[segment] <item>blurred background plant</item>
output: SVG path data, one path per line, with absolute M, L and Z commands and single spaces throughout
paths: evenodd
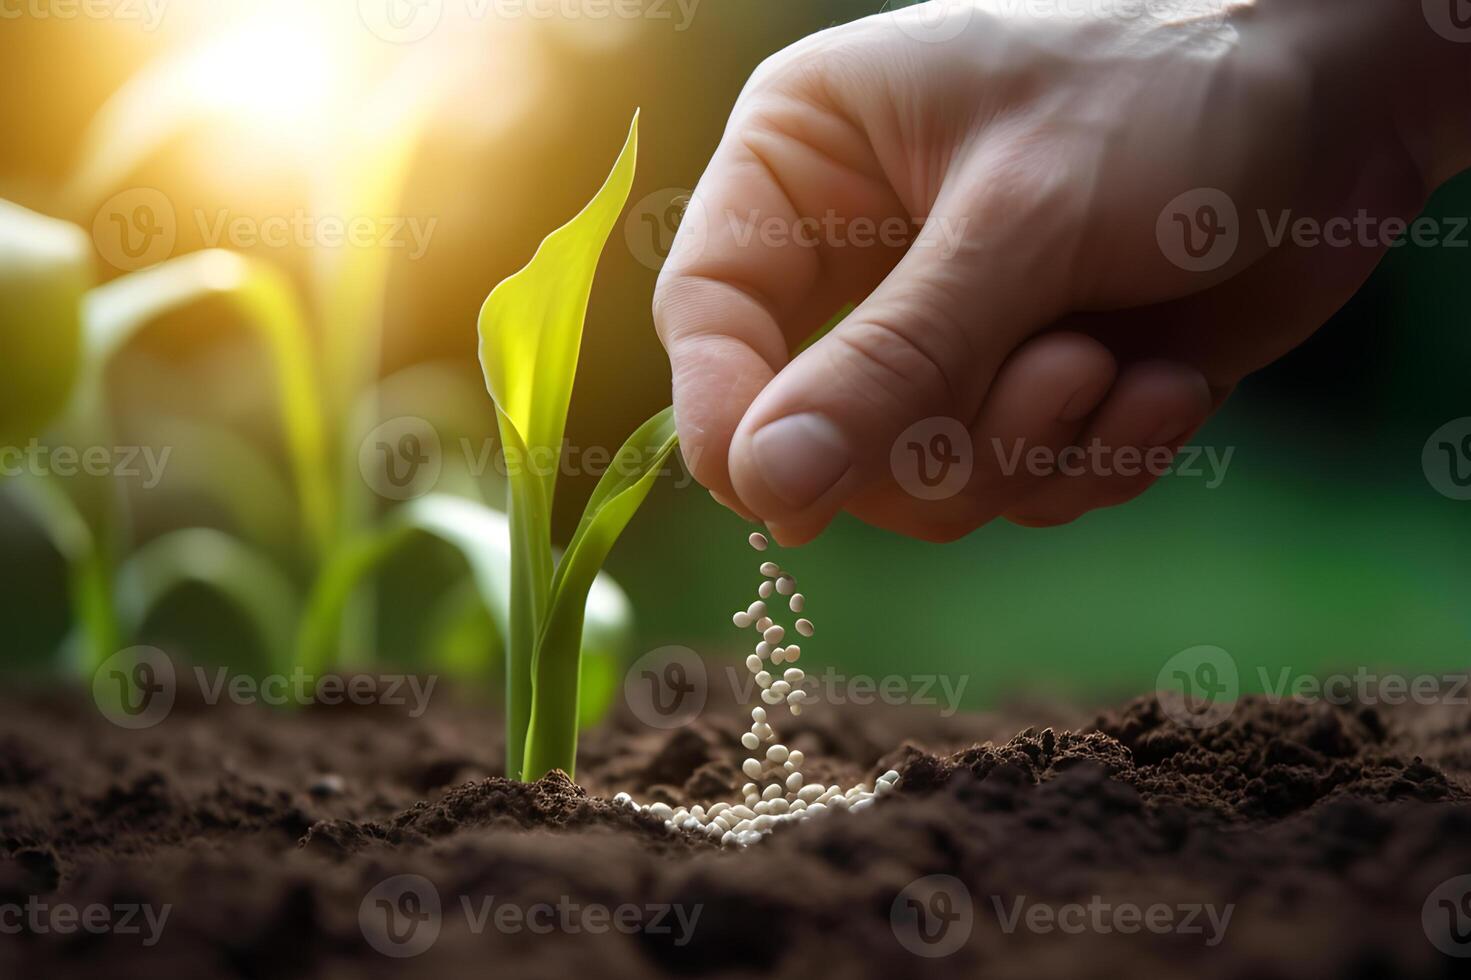
M 483 503 L 504 500 L 504 479 L 470 452 L 497 438 L 468 328 L 488 286 L 514 271 L 597 188 L 634 105 L 644 107 L 641 172 L 598 274 L 566 437 L 573 447 L 610 447 L 668 400 L 667 366 L 649 324 L 648 300 L 683 192 L 697 181 L 741 85 L 764 56 L 813 31 L 881 9 L 882 0 L 641 0 L 631 18 L 593 1 L 405 4 L 388 20 L 396 0 L 165 0 L 157 21 L 24 16 L 0 23 L 0 56 L 19 95 L 0 102 L 0 197 L 82 228 L 56 232 L 56 285 L 42 316 L 3 321 L 0 362 L 6 443 L 22 445 L 66 389 L 74 396 L 46 444 L 174 447 L 162 481 L 10 478 L 0 498 L 5 669 L 49 674 L 65 638 L 80 664 L 127 638 L 170 644 L 202 663 L 265 664 L 315 648 L 326 663 L 459 664 L 469 674 L 498 654 L 497 616 L 484 612 L 498 565 L 462 547 L 475 522 L 499 520 Z M 969 707 L 1039 691 L 1101 701 L 1151 688 L 1170 654 L 1206 642 L 1231 651 L 1250 690 L 1258 668 L 1312 670 L 1351 664 L 1464 669 L 1471 609 L 1465 601 L 1466 504 L 1435 492 L 1419 463 L 1426 439 L 1446 421 L 1471 414 L 1464 374 L 1471 361 L 1471 249 L 1409 245 L 1394 250 L 1355 300 L 1304 347 L 1247 382 L 1194 442 L 1235 453 L 1222 483 L 1174 476 L 1131 505 L 1042 532 L 998 524 L 946 548 L 902 540 L 845 519 L 792 562 L 824 607 L 814 661 L 851 673 L 963 673 Z M 729 649 L 728 602 L 754 588 L 742 523 L 697 490 L 661 484 L 611 559 L 610 620 L 639 610 L 629 650 L 678 643 L 713 652 Z M 427 249 L 270 244 L 212 232 L 221 214 L 255 221 L 295 215 L 433 220 Z M 402 504 L 377 495 L 358 470 L 359 447 L 382 420 L 422 417 L 441 439 L 443 467 L 430 493 Z M 106 232 L 161 198 L 172 217 L 163 263 L 141 271 Z M 1471 185 L 1464 177 L 1436 195 L 1431 215 L 1471 214 Z M 2 236 L 7 305 L 16 280 L 36 285 Z M 587 657 L 610 696 L 620 678 L 613 655 Z M 553 516 L 553 538 L 567 542 L 579 514 L 562 506 Z M 570 499 L 586 497 L 597 473 L 567 473 Z M 42 342 L 13 332 L 15 323 L 48 323 Z M 78 411 L 83 391 L 101 399 L 90 414 Z

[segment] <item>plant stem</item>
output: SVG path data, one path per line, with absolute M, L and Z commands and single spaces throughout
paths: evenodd
M 533 667 L 543 616 L 549 602 L 553 570 L 550 536 L 551 501 L 547 482 L 534 472 L 513 472 L 509 478 L 508 515 L 510 525 L 511 569 L 509 640 L 506 656 L 506 722 L 507 726 L 506 777 L 521 780 L 527 734 L 532 715 L 533 693 Z M 503 444 L 520 450 L 522 441 L 513 424 L 497 409 L 497 418 Z

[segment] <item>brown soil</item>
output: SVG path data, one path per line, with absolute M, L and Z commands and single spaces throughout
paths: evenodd
M 275 709 L 180 704 L 158 727 L 137 733 L 114 728 L 79 694 L 9 695 L 0 707 L 0 977 L 18 977 L 624 977 L 1210 977 L 1461 976 L 1466 964 L 1435 949 L 1422 923 L 1422 905 L 1440 882 L 1471 871 L 1471 726 L 1465 708 L 1366 709 L 1243 701 L 1225 723 L 1200 733 L 1174 724 L 1147 698 L 1093 720 L 1042 707 L 946 720 L 892 709 L 813 709 L 782 730 L 810 758 L 811 779 L 847 781 L 897 767 L 901 787 L 868 811 L 790 825 L 745 851 L 725 850 L 609 801 L 621 789 L 641 800 L 712 800 L 733 795 L 742 715 L 712 711 L 685 731 L 651 734 L 625 717 L 586 737 L 579 786 L 557 773 L 529 786 L 499 778 L 500 723 L 486 711 L 441 697 L 423 719 L 385 708 Z M 170 906 L 156 944 L 137 934 L 8 930 L 4 907 L 29 903 Z M 423 876 L 442 905 L 436 940 L 412 959 L 383 955 L 384 935 L 364 923 L 424 913 L 423 896 L 402 902 L 402 873 Z M 1123 932 L 1124 918 L 1087 919 L 1081 929 L 1028 928 L 1027 912 L 1167 906 L 1180 930 Z M 954 953 L 931 958 L 912 953 L 916 913 L 904 913 L 906 894 L 969 935 Z M 968 917 L 940 904 L 917 878 L 953 875 L 972 902 Z M 533 911 L 540 906 L 627 907 L 626 933 L 595 919 Z M 1231 916 L 1215 936 L 1203 907 Z

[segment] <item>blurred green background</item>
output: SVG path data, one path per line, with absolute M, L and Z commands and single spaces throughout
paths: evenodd
M 1355 300 L 1305 346 L 1244 384 L 1194 443 L 1235 451 L 1223 482 L 1169 476 L 1140 500 L 1057 529 L 1028 530 L 998 523 L 948 547 L 912 542 L 842 519 L 811 547 L 781 558 L 799 577 L 820 633 L 806 649 L 813 666 L 831 664 L 850 672 L 965 675 L 971 708 L 1020 695 L 1067 695 L 1096 703 L 1150 689 L 1167 657 L 1194 644 L 1220 645 L 1236 656 L 1250 690 L 1257 666 L 1313 671 L 1360 665 L 1429 672 L 1469 667 L 1468 505 L 1437 494 L 1421 471 L 1421 448 L 1435 428 L 1471 412 L 1471 248 L 1396 248 Z M 670 19 L 568 24 L 537 20 L 459 36 L 472 47 L 472 70 L 437 108 L 409 171 L 401 213 L 438 221 L 424 257 L 392 256 L 384 318 L 382 418 L 408 413 L 433 418 L 452 456 L 459 437 L 483 441 L 495 426 L 475 361 L 475 315 L 489 287 L 524 263 L 542 236 L 577 211 L 606 173 L 635 107 L 642 107 L 642 148 L 633 199 L 695 184 L 745 79 L 763 58 L 808 33 L 879 10 L 883 4 L 850 0 L 701 0 L 686 24 L 680 6 L 668 4 Z M 99 202 L 69 199 L 62 178 L 77 167 L 87 122 L 127 80 L 159 56 L 193 43 L 229 10 L 245 17 L 253 4 L 177 2 L 156 31 L 108 21 L 23 18 L 0 23 L 0 54 L 12 95 L 0 102 L 0 196 L 91 229 Z M 719 653 L 744 646 L 728 616 L 751 598 L 759 578 L 743 524 L 698 489 L 662 484 L 608 564 L 638 610 L 635 652 L 674 642 Z M 223 312 L 203 310 L 159 324 L 113 370 L 109 411 L 124 440 L 156 444 L 183 418 L 221 423 L 247 454 L 282 457 L 262 360 Z M 640 260 L 648 230 L 635 220 L 613 235 L 596 282 L 568 434 L 572 445 L 615 447 L 638 422 L 669 402 L 668 369 L 647 313 L 656 271 Z M 123 186 L 164 188 L 180 214 L 228 207 L 239 214 L 287 213 L 304 194 L 301 162 L 255 148 L 225 121 L 179 137 L 138 163 Z M 69 625 L 65 568 L 44 537 L 0 497 L 0 607 L 6 669 L 26 673 L 48 669 Z M 445 547 L 425 542 L 378 579 L 377 655 L 394 663 L 417 659 L 428 610 L 464 576 L 460 559 Z M 201 660 L 236 658 L 253 643 L 248 627 L 204 590 L 184 590 L 149 618 L 147 636 L 183 645 Z M 130 498 L 135 533 L 144 540 L 169 528 L 234 520 L 181 478 Z M 278 499 L 290 484 L 249 488 L 269 550 L 288 552 L 302 531 Z M 305 281 L 315 260 L 310 249 L 245 248 Z M 593 479 L 565 477 L 559 536 L 565 541 Z M 1471 215 L 1471 174 L 1437 195 L 1432 213 Z M 494 474 L 480 481 L 449 466 L 439 489 L 480 488 L 496 501 Z M 333 31 L 361 31 L 350 2 L 325 1 Z M 194 223 L 181 220 L 176 256 L 203 247 Z M 302 65 L 262 58 L 259 71 L 290 74 Z M 119 274 L 99 255 L 99 278 Z

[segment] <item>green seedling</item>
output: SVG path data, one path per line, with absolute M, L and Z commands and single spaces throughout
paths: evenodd
M 615 541 L 642 503 L 676 443 L 672 409 L 663 410 L 637 429 L 614 458 L 618 461 L 597 484 L 573 538 L 558 562 L 554 560 L 550 536 L 557 467 L 578 359 L 585 316 L 597 262 L 629 194 L 636 167 L 638 118 L 635 114 L 626 142 L 604 185 L 578 216 L 546 237 L 527 266 L 495 287 L 485 302 L 479 320 L 481 362 L 506 452 L 526 464 L 510 467 L 509 494 L 511 561 L 509 646 L 507 653 L 507 772 L 531 780 L 556 767 L 572 773 L 576 751 L 581 644 L 588 591 Z

